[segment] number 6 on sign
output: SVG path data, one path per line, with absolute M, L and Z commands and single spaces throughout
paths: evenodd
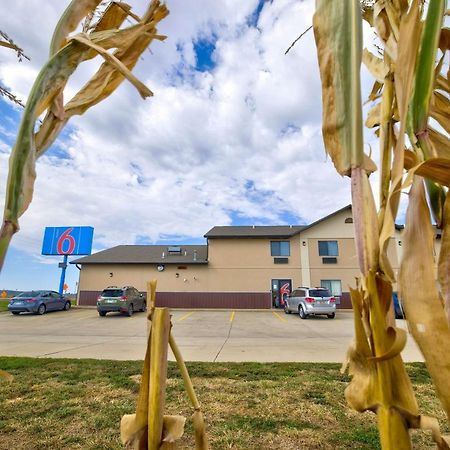
M 58 254 L 62 254 L 63 255 L 67 254 L 68 255 L 72 254 L 75 248 L 75 241 L 74 237 L 70 235 L 70 232 L 73 231 L 73 228 L 68 228 L 67 230 L 62 233 L 57 242 L 57 250 Z M 64 250 L 65 246 L 68 249 Z M 67 245 L 64 244 L 67 243 Z

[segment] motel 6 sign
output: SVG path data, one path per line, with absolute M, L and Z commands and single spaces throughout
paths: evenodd
M 59 292 L 62 296 L 65 284 L 65 274 L 67 266 L 67 260 L 69 255 L 87 255 L 91 254 L 94 227 L 83 226 L 83 227 L 73 227 L 46 227 L 45 230 L 42 251 L 42 255 L 61 255 L 64 257 L 63 262 L 58 265 L 62 270 L 60 282 Z
M 42 251 L 42 255 L 91 255 L 93 234 L 93 227 L 84 226 L 82 227 L 46 227 L 44 237 Z

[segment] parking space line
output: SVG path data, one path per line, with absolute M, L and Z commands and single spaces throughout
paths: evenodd
M 184 315 L 177 320 L 177 322 L 183 321 L 184 320 L 193 314 L 194 314 L 195 311 L 192 311 Z
M 280 320 L 283 321 L 288 321 L 278 313 L 274 311 L 271 312 Z
M 230 317 L 230 322 L 233 322 L 235 315 L 235 311 L 232 311 Z

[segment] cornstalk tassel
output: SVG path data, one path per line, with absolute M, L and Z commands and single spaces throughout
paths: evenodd
M 19 218 L 27 209 L 31 203 L 36 175 L 35 169 L 36 161 L 50 147 L 71 117 L 85 113 L 89 108 L 105 99 L 126 79 L 135 86 L 142 98 L 150 97 L 153 93 L 132 74 L 132 70 L 142 54 L 153 40 L 164 40 L 165 36 L 157 35 L 156 25 L 170 12 L 159 0 L 152 0 L 141 18 L 132 13 L 130 5 L 120 1 L 111 1 L 94 25 L 90 25 L 90 19 L 98 14 L 97 8 L 102 0 L 72 0 L 56 26 L 50 46 L 49 58 L 39 73 L 29 95 L 23 114 L 16 141 L 10 156 L 3 221 L 0 233 L 0 272 L 3 265 L 7 250 L 12 237 L 19 229 Z M 70 101 L 64 103 L 64 89 L 71 76 L 82 62 L 95 58 L 98 54 L 103 58 L 104 62 L 93 76 Z M 84 32 L 71 36 L 71 34 L 83 20 L 85 24 Z M 136 23 L 124 28 L 120 28 L 129 15 Z M 36 120 L 45 113 L 39 129 L 35 132 Z M 112 54 L 109 49 L 116 49 Z
M 442 28 L 445 5 L 444 0 L 430 0 L 426 14 L 421 1 L 369 2 L 361 7 L 359 0 L 316 0 L 316 12 L 313 20 L 322 84 L 323 120 L 323 136 L 326 150 L 339 173 L 351 177 L 352 198 L 356 248 L 361 274 L 357 289 L 350 289 L 355 321 L 355 342 L 349 350 L 347 363 L 352 380 L 345 393 L 348 403 L 358 411 L 374 411 L 377 415 L 382 449 L 411 449 L 409 428 L 430 429 L 439 448 L 449 448 L 450 439 L 441 436 L 436 418 L 420 416 L 412 387 L 400 355 L 406 341 L 406 332 L 397 328 L 389 312 L 392 308 L 392 287 L 396 279 L 386 252 L 393 233 L 401 189 L 410 186 L 413 180 L 404 245 L 404 257 L 401 265 L 400 288 L 410 329 L 423 353 L 439 397 L 450 421 L 450 359 L 442 355 L 442 349 L 450 347 L 449 311 L 450 299 L 450 207 L 447 194 L 450 183 L 450 140 L 443 134 L 429 127 L 427 118 L 432 117 L 448 132 L 449 90 L 449 73 L 442 70 L 442 61 L 450 46 L 448 29 Z M 381 166 L 380 211 L 376 211 L 369 176 L 377 167 L 363 151 L 362 113 L 360 87 L 360 65 L 362 60 L 376 80 L 369 99 L 378 102 L 369 112 L 366 124 L 379 134 Z M 362 18 L 374 29 L 383 45 L 382 58 L 362 49 Z M 433 232 L 430 219 L 430 211 L 444 232 L 438 267 L 440 293 L 436 285 L 433 254 Z M 409 137 L 411 149 L 405 149 L 405 134 Z M 410 170 L 404 180 L 404 169 Z M 425 188 L 430 199 L 427 205 Z M 436 57 L 439 48 L 440 58 Z

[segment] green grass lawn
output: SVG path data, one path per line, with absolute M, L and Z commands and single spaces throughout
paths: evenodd
M 0 312 L 3 311 L 7 311 L 7 306 L 9 302 L 9 298 L 8 300 L 2 299 L 0 299 Z
M 204 412 L 212 449 L 379 449 L 375 415 L 371 413 L 362 414 L 349 410 L 345 403 L 344 390 L 350 378 L 340 373 L 338 364 L 286 363 L 269 364 L 247 363 L 189 363 L 188 367 Z M 134 412 L 138 390 L 137 380 L 142 368 L 142 362 L 0 357 L 0 367 L 16 376 L 12 383 L 0 382 L 0 449 L 122 449 L 119 437 L 119 424 L 122 415 Z M 188 417 L 185 433 L 180 448 L 194 448 L 190 407 L 176 365 L 170 362 L 167 389 L 166 414 L 181 414 Z M 413 382 L 422 413 L 436 416 L 444 424 L 444 415 L 434 394 L 428 374 L 423 364 L 408 364 L 408 371 Z M 413 430 L 414 448 L 427 449 L 435 448 L 429 435 Z

